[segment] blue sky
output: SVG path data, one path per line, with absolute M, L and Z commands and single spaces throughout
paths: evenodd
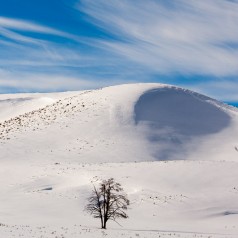
M 0 93 L 25 92 L 45 92 L 86 89 L 118 84 L 123 83 L 150 82 L 158 82 L 178 85 L 200 92 L 224 101 L 238 101 L 238 0 L 138 0 L 38 0 L 0 0 Z

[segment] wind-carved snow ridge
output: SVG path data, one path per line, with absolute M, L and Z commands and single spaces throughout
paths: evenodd
M 141 95 L 134 108 L 135 114 L 135 121 L 136 125 L 143 126 L 146 134 L 149 141 L 156 145 L 157 144 L 159 149 L 155 155 L 159 159 L 166 160 L 176 153 L 184 153 L 184 145 L 192 139 L 194 140 L 197 137 L 207 136 L 211 134 L 219 133 L 230 125 L 231 121 L 231 116 L 224 111 L 222 107 L 220 108 L 211 98 L 186 90 L 174 87 L 164 87 L 146 91 L 145 93 Z

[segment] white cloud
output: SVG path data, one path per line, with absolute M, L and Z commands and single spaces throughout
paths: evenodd
M 100 86 L 98 82 L 80 78 L 78 77 L 62 75 L 63 74 L 48 74 L 40 73 L 42 74 L 29 73 L 9 72 L 4 70 L 0 70 L 0 84 L 1 86 L 0 93 L 5 93 L 4 87 L 9 88 L 14 91 L 26 92 L 37 91 L 44 91 L 79 90 L 93 88 Z
M 190 89 L 201 93 L 222 101 L 233 102 L 238 102 L 238 93 L 237 95 L 238 89 L 238 84 L 234 80 L 228 79 L 224 80 L 220 79 L 219 81 L 212 81 L 200 83 L 197 83 L 192 86 L 184 85 L 185 86 Z
M 35 72 L 29 72 L 9 71 L 0 69 L 0 94 L 14 92 L 46 92 L 69 91 L 73 91 L 98 88 L 113 85 L 122 84 L 124 80 L 114 80 L 113 83 L 110 79 L 100 80 L 94 77 L 91 78 L 82 76 L 78 76 L 62 73 L 40 73 L 36 74 Z
M 24 20 L 8 18 L 4 17 L 0 17 L 0 35 L 4 36 L 7 40 L 13 40 L 16 44 L 21 45 L 22 43 L 26 44 L 35 45 L 42 47 L 44 47 L 47 43 L 47 41 L 28 36 L 24 34 L 25 32 L 40 33 L 51 35 L 56 35 L 56 36 L 69 38 L 72 36 L 68 34 L 61 31 L 56 30 L 52 28 L 46 27 L 39 24 L 33 23 L 29 21 L 24 21 Z M 2 43 L 1 41 L 0 44 Z
M 135 82 L 149 80 L 150 75 L 196 75 L 215 76 L 213 82 L 209 81 L 204 84 L 194 83 L 194 89 L 205 94 L 221 99 L 231 98 L 235 100 L 237 93 L 237 84 L 235 80 L 226 82 L 219 79 L 223 77 L 238 76 L 238 1 L 218 0 L 176 0 L 172 1 L 162 0 L 139 0 L 135 1 L 125 0 L 106 1 L 102 0 L 80 0 L 77 7 L 80 11 L 84 11 L 89 16 L 88 20 L 109 33 L 115 36 L 113 40 L 90 38 L 85 38 L 25 20 L 0 17 L 0 35 L 4 36 L 0 41 L 0 80 L 0 86 L 20 89 L 17 91 L 46 91 L 78 89 L 109 85 L 124 82 Z M 71 44 L 64 44 L 45 37 L 41 39 L 33 33 L 41 33 L 65 38 Z M 72 75 L 79 75 L 79 77 L 69 76 L 64 72 L 65 68 L 72 70 Z M 185 87 L 190 86 L 184 82 Z M 87 79 L 82 75 L 88 75 Z
M 205 74 L 217 76 L 238 75 L 238 48 L 230 46 L 233 44 L 238 44 L 238 33 L 237 29 L 238 23 L 238 5 L 236 1 L 216 0 L 189 0 L 161 1 L 150 0 L 146 1 L 138 0 L 136 2 L 128 0 L 121 1 L 121 0 L 108 1 L 100 0 L 96 1 L 90 0 L 83 0 L 77 5 L 78 9 L 86 13 L 91 17 L 91 21 L 108 32 L 114 34 L 124 41 L 100 41 L 101 46 L 116 54 L 119 54 L 128 59 L 147 67 L 149 70 L 165 74 L 177 73 L 188 74 Z
M 24 35 L 25 32 L 38 33 L 49 35 L 54 35 L 60 37 L 66 38 L 72 40 L 76 42 L 82 42 L 86 43 L 87 41 L 84 39 L 69 33 L 65 32 L 52 28 L 41 25 L 33 22 L 20 19 L 9 18 L 3 17 L 0 16 L 0 35 L 2 35 L 7 38 L 14 40 L 17 42 L 22 42 L 34 44 L 38 45 L 42 45 L 47 41 L 45 40 L 41 40 L 31 37 Z
M 32 44 L 41 45 L 42 43 L 42 41 L 37 39 L 31 38 L 33 37 L 28 37 L 23 35 L 9 30 L 2 27 L 0 27 L 0 35 L 1 35 L 9 39 L 14 40 L 18 42 L 30 43 Z
M 39 24 L 34 23 L 30 21 L 27 21 L 19 19 L 8 18 L 4 17 L 0 17 L 0 27 L 2 27 L 8 29 L 24 31 L 35 32 L 49 34 L 65 36 L 65 33 L 62 32 L 49 27 L 46 27 Z
M 79 50 L 78 52 L 78 44 L 81 40 L 77 36 L 38 24 L 27 21 L 22 20 L 3 17 L 0 17 L 0 35 L 4 36 L 4 38 L 0 39 L 0 68 L 8 70 L 12 68 L 24 66 L 28 66 L 29 72 L 32 66 L 35 67 L 54 66 L 57 67 L 74 67 L 79 65 L 79 63 L 83 65 L 82 62 L 87 61 L 89 57 L 83 56 Z M 70 41 L 75 41 L 74 47 L 69 46 L 52 41 L 48 38 L 42 39 L 34 36 L 34 33 L 30 36 L 25 34 L 26 32 L 41 33 L 53 35 L 66 38 Z
M 95 42 L 93 39 L 87 39 L 65 32 L 60 31 L 24 20 L 0 17 L 0 35 L 4 36 L 0 41 L 0 93 L 4 93 L 10 91 L 28 92 L 33 91 L 51 91 L 74 90 L 79 90 L 87 88 L 95 88 L 120 83 L 124 81 L 116 79 L 111 75 L 106 78 L 100 76 L 105 75 L 109 72 L 104 71 L 104 66 L 114 68 L 113 72 L 115 75 L 115 65 L 120 63 L 112 57 L 103 57 L 103 51 L 102 54 L 96 54 L 97 50 L 93 52 L 89 51 L 85 52 L 84 47 L 86 44 L 96 49 Z M 31 34 L 26 34 L 27 32 L 48 34 L 66 38 L 66 42 L 70 42 L 70 44 L 65 44 L 46 37 L 42 40 L 39 35 Z

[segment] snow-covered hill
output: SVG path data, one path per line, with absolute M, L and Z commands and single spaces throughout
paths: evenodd
M 14 237 L 20 234 L 26 237 L 77 237 L 98 237 L 108 235 L 112 237 L 159 237 L 193 237 L 196 233 L 203 237 L 236 237 L 238 233 L 238 171 L 238 110 L 207 97 L 188 90 L 172 86 L 159 84 L 134 84 L 109 87 L 97 90 L 49 94 L 20 94 L 0 96 L 0 186 L 0 237 Z M 112 223 L 108 227 L 114 228 L 104 233 L 97 229 L 99 222 L 83 211 L 87 197 L 90 193 L 92 180 L 108 178 L 115 177 L 124 187 L 132 203 L 129 212 L 130 219 L 121 221 L 122 227 Z

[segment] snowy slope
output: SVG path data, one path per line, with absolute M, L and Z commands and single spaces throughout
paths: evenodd
M 158 233 L 163 237 L 193 237 L 196 233 L 204 237 L 236 237 L 238 233 L 237 221 L 238 217 L 238 142 L 237 138 L 238 128 L 237 110 L 208 97 L 177 87 L 159 84 L 136 84 L 110 87 L 97 90 L 50 94 L 0 95 L 0 184 L 1 188 L 0 195 L 0 237 L 13 237 L 21 234 L 25 237 L 54 237 L 62 235 L 66 237 L 103 237 L 105 234 L 98 230 L 99 221 L 95 220 L 83 211 L 87 197 L 90 193 L 92 180 L 113 177 L 122 183 L 132 203 L 129 212 L 130 219 L 120 222 L 124 227 L 112 223 L 108 225 L 115 230 L 106 231 L 110 237 L 157 237 Z
M 22 94 L 0 94 L 0 121 L 4 121 L 25 113 L 42 108 L 55 102 L 60 99 L 75 94 L 71 92 L 62 92 L 64 93 L 44 94 L 35 93 L 33 94 L 28 93 Z

